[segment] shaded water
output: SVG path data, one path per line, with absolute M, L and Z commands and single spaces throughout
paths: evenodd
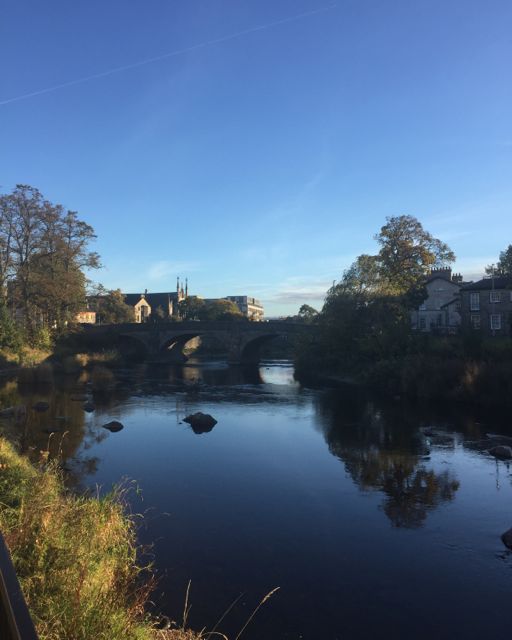
M 242 637 L 246 638 L 326 640 L 383 637 L 408 638 L 504 638 L 510 635 L 509 603 L 512 595 L 512 553 L 505 550 L 499 535 L 512 526 L 512 473 L 507 463 L 497 462 L 486 452 L 486 432 L 512 436 L 512 416 L 460 407 L 413 407 L 402 401 L 376 401 L 353 389 L 323 391 L 303 389 L 294 380 L 291 365 L 282 361 L 246 371 L 215 364 L 168 369 L 139 368 L 115 372 L 115 390 L 95 397 L 96 411 L 84 413 L 82 394 L 90 395 L 87 376 L 57 380 L 46 388 L 9 381 L 0 391 L 2 407 L 48 400 L 51 408 L 42 414 L 29 409 L 26 420 L 1 419 L 1 428 L 28 453 L 49 446 L 53 454 L 61 450 L 72 481 L 88 487 L 98 484 L 107 489 L 125 476 L 136 481 L 143 495 L 132 492 L 133 509 L 144 514 L 140 541 L 151 544 L 160 579 L 156 602 L 174 619 L 180 620 L 187 583 L 191 580 L 191 626 L 212 628 L 231 603 L 237 601 L 218 629 L 234 637 L 262 596 L 276 586 L 281 589 L 265 604 Z M 196 434 L 182 419 L 195 411 L 211 413 L 219 422 L 210 433 Z M 114 418 L 126 426 L 120 433 L 110 433 L 101 426 Z

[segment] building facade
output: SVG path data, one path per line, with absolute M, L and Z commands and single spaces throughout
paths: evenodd
M 485 278 L 477 282 L 463 286 L 461 290 L 461 306 L 462 324 L 465 328 L 480 332 L 484 335 L 508 337 L 512 336 L 512 277 L 501 276 Z
M 177 278 L 176 292 L 160 293 L 150 293 L 146 290 L 140 294 L 133 294 L 129 293 L 124 295 L 124 300 L 127 305 L 133 307 L 134 311 L 135 322 L 140 323 L 150 321 L 154 321 L 165 320 L 171 317 L 179 318 L 179 303 L 188 297 L 188 279 L 185 280 L 185 286 Z
M 452 274 L 451 269 L 433 269 L 425 284 L 428 295 L 422 304 L 410 314 L 413 328 L 422 332 L 440 331 L 447 333 L 456 333 L 461 324 L 460 303 L 460 291 L 463 285 L 461 274 Z
M 75 317 L 76 322 L 82 324 L 95 324 L 97 315 L 95 311 L 88 310 L 84 310 L 77 313 Z
M 252 297 L 246 296 L 226 296 L 226 299 L 235 303 L 242 314 L 252 321 L 262 321 L 264 318 L 264 308 L 260 301 Z

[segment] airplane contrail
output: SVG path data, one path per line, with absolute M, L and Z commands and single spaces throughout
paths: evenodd
M 0 101 L 0 106 L 2 106 L 49 93 L 72 86 L 88 82 L 93 80 L 107 77 L 119 73 L 154 63 L 166 59 L 179 56 L 193 51 L 239 38 L 243 36 L 292 22 L 337 8 L 337 4 L 332 4 L 316 9 L 305 12 L 286 18 L 262 25 L 253 27 L 231 34 L 221 37 L 209 40 L 187 47 L 125 65 L 109 69 L 98 73 L 68 81 L 28 93 L 16 96 Z

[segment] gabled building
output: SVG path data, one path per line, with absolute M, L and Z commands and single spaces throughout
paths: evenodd
M 476 282 L 464 285 L 461 290 L 461 305 L 462 325 L 467 329 L 478 331 L 487 336 L 512 336 L 512 276 L 499 276 L 497 277 L 488 277 Z
M 419 331 L 426 332 L 439 331 L 445 333 L 456 333 L 461 323 L 460 306 L 460 300 L 459 296 L 463 281 L 461 274 L 453 274 L 450 268 L 432 269 L 425 285 L 428 296 L 419 307 L 411 313 L 411 320 L 413 328 Z
M 144 293 L 130 293 L 124 294 L 124 299 L 125 303 L 134 309 L 135 322 L 139 323 L 146 322 L 151 319 L 152 321 L 164 320 L 171 317 L 178 317 L 179 313 L 179 303 L 188 297 L 188 279 L 185 280 L 185 287 L 177 278 L 176 292 L 160 293 L 161 292 L 149 293 L 146 289 Z

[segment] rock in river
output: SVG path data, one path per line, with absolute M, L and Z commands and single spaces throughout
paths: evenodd
M 501 539 L 505 546 L 506 546 L 510 549 L 512 549 L 512 528 L 507 531 L 501 536 Z
M 84 411 L 89 412 L 89 413 L 94 411 L 95 409 L 95 407 L 93 403 L 91 402 L 86 402 L 83 407 L 84 409 Z
M 124 428 L 123 424 L 117 421 L 112 421 L 103 425 L 103 428 L 107 429 L 112 432 L 116 432 L 120 431 Z
M 189 424 L 192 428 L 194 432 L 198 434 L 207 432 L 211 431 L 218 422 L 209 414 L 204 414 L 201 412 L 197 412 L 186 417 L 183 421 Z
M 48 402 L 42 401 L 40 401 L 35 403 L 32 407 L 35 410 L 39 412 L 44 412 L 48 410 L 50 406 Z
M 504 445 L 499 445 L 488 450 L 490 451 L 488 452 L 496 458 L 503 460 L 512 460 L 512 448 L 508 446 Z

